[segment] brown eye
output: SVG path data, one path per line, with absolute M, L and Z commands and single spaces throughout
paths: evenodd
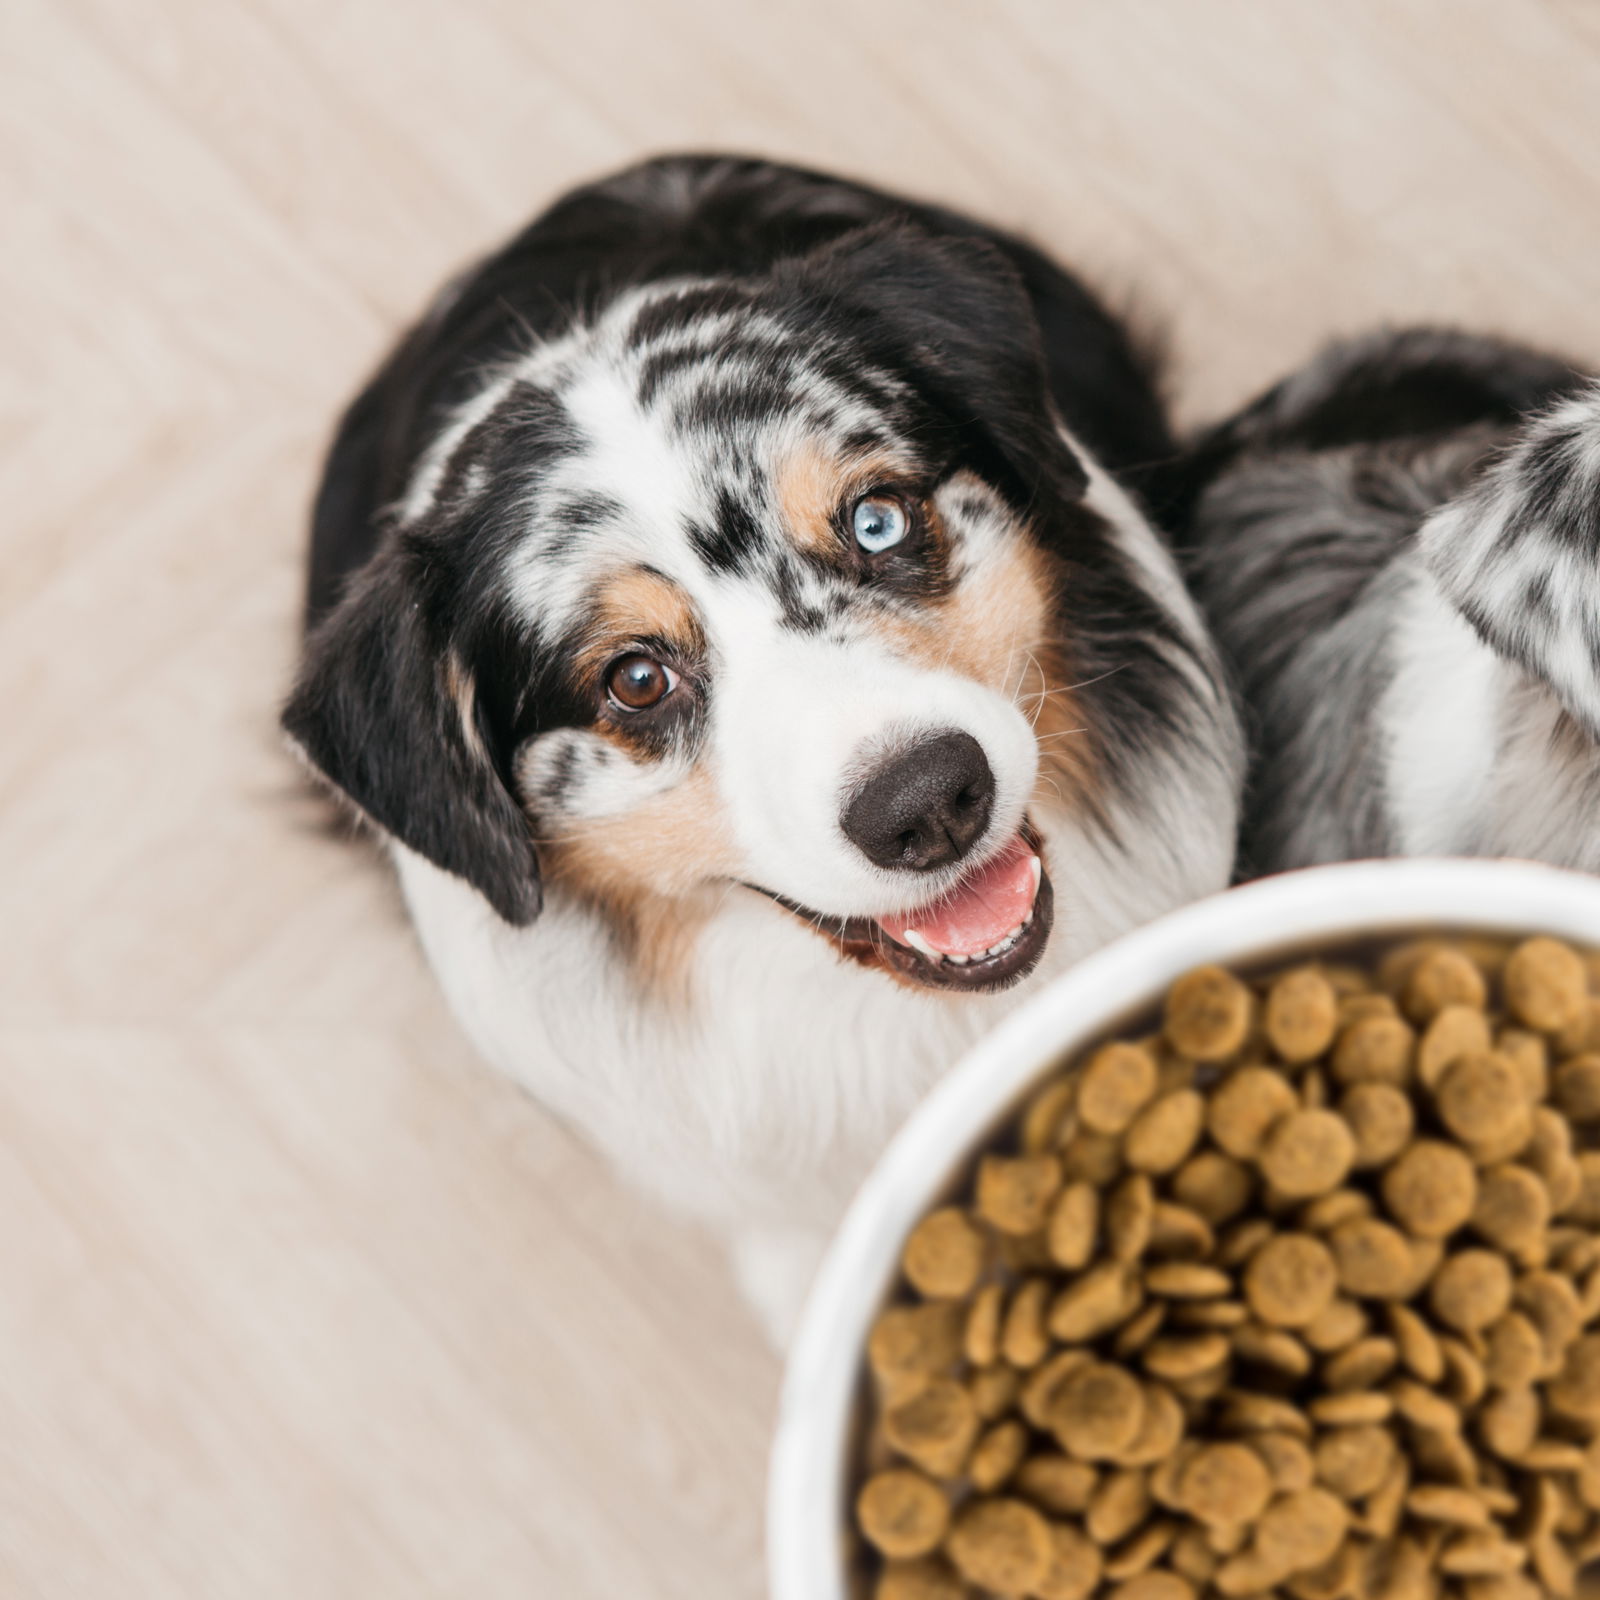
M 660 702 L 674 687 L 675 679 L 664 664 L 644 654 L 631 654 L 618 659 L 607 671 L 606 688 L 612 700 L 625 709 L 636 711 L 651 708 Z

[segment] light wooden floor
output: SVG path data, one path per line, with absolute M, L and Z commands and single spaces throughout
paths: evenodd
M 1238 400 L 1330 334 L 1383 319 L 1448 318 L 1551 342 L 1600 362 L 1600 6 L 1502 0 L 1044 3 L 692 0 L 5 0 L 0 7 L 0 728 L 0 1595 L 17 1600 L 408 1600 L 412 1596 L 721 1599 L 758 1593 L 760 1475 L 777 1376 L 707 1243 L 646 1210 L 538 1110 L 476 1065 L 442 1013 L 386 881 L 366 853 L 327 836 L 276 741 L 272 716 L 293 652 L 303 509 L 333 409 L 433 283 L 571 181 L 665 146 L 735 146 L 837 167 L 958 203 L 1035 232 L 1168 328 L 1180 412 L 1190 420 Z

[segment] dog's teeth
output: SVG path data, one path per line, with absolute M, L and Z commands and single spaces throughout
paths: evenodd
M 954 965 L 964 965 L 969 963 L 974 958 L 970 956 L 951 953 L 947 953 L 942 958 L 947 962 Z
M 907 928 L 903 935 L 903 941 L 929 961 L 936 963 L 942 959 L 941 953 L 934 950 L 916 930 Z
M 1038 855 L 1032 855 L 1030 859 L 1030 868 L 1032 875 L 1035 895 L 1037 894 L 1042 878 L 1042 863 Z

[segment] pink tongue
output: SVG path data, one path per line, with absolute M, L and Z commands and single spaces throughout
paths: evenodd
M 1022 922 L 1031 910 L 1037 889 L 1033 869 L 1034 852 L 1019 835 L 1004 852 L 943 899 L 906 917 L 878 917 L 879 925 L 893 938 L 904 944 L 907 930 L 913 930 L 939 954 L 972 955 L 991 947 Z

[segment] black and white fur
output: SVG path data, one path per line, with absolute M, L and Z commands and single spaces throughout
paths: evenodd
M 1336 346 L 1200 441 L 1184 466 L 1175 515 L 1193 549 L 1193 584 L 1242 687 L 1254 752 L 1241 859 L 1259 873 L 1362 856 L 1453 854 L 1524 857 L 1600 871 L 1600 393 L 1565 362 L 1489 339 L 1427 329 L 1381 334 Z
M 1215 656 L 1169 554 L 1117 477 L 1172 450 L 1156 395 L 1124 332 L 1077 283 L 1028 246 L 952 214 L 813 173 L 747 160 L 672 157 L 573 192 L 442 293 L 343 418 L 316 508 L 305 659 L 284 722 L 301 752 L 386 839 L 427 954 L 462 1024 L 483 1052 L 667 1201 L 729 1233 L 746 1289 L 777 1333 L 788 1324 L 826 1231 L 883 1140 L 954 1058 L 1021 996 L 1113 935 L 1228 881 L 1242 748 Z M 913 872 L 868 859 L 842 829 L 843 808 L 886 763 L 953 736 L 992 778 L 961 860 Z M 884 936 L 871 919 L 926 907 L 1021 838 L 1037 851 L 1035 914 L 1002 944 L 960 966 Z M 918 530 L 902 549 L 868 557 L 849 537 L 850 504 L 863 493 L 895 495 Z M 642 650 L 671 667 L 671 696 L 637 716 L 606 695 L 606 662 Z

